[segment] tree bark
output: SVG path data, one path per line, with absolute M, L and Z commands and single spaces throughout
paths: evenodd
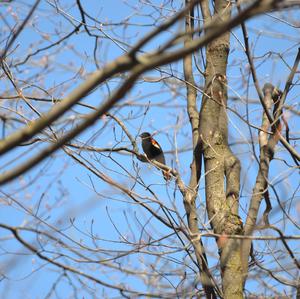
M 197 147 L 198 141 L 199 114 L 197 108 L 196 99 L 197 101 L 197 91 L 195 87 L 195 83 L 193 74 L 192 59 L 192 54 L 185 57 L 183 61 L 184 77 L 186 82 L 187 102 L 187 109 L 191 126 L 193 146 L 193 159 L 191 163 L 191 172 L 189 186 L 185 189 L 183 198 L 189 229 L 192 236 L 192 242 L 200 272 L 200 279 L 203 286 L 206 298 L 212 299 L 216 298 L 215 287 L 218 293 L 219 292 L 211 274 L 209 270 L 208 263 L 202 240 L 197 237 L 195 239 L 193 236 L 198 236 L 200 233 L 198 225 L 198 220 L 196 202 L 197 195 L 199 186 L 199 182 L 201 170 L 201 162 L 200 155 L 198 154 L 199 148 Z M 191 9 L 190 13 L 186 15 L 185 22 L 185 27 L 186 35 L 184 43 L 187 47 L 193 38 L 192 34 L 194 27 L 193 21 L 194 19 L 193 9 Z M 186 6 L 190 5 L 190 0 L 185 1 Z
M 227 104 L 227 87 L 226 72 L 230 45 L 229 41 L 231 33 L 227 32 L 209 44 L 206 49 L 205 89 L 200 112 L 199 135 L 200 147 L 204 158 L 205 176 L 206 198 L 207 209 L 210 222 L 215 233 L 223 235 L 241 234 L 243 230 L 241 221 L 238 215 L 240 180 L 240 163 L 238 159 L 232 152 L 228 145 L 228 134 L 226 108 Z M 219 249 L 223 291 L 224 298 L 243 298 L 243 276 L 239 240 L 229 239 L 224 236 L 217 239 L 217 243 Z M 223 0 L 214 1 L 214 16 L 217 22 L 221 22 L 228 19 L 231 13 L 230 2 Z M 210 19 L 208 6 L 203 4 L 202 7 L 202 13 L 206 22 Z

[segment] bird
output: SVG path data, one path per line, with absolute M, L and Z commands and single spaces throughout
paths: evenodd
M 152 138 L 151 134 L 147 132 L 144 132 L 138 136 L 141 137 L 142 141 L 142 147 L 144 152 L 149 160 L 153 160 L 165 165 L 166 165 L 164 154 L 162 149 L 158 142 L 153 138 Z M 167 170 L 162 170 L 162 172 L 163 176 L 166 181 L 170 180 L 170 174 Z

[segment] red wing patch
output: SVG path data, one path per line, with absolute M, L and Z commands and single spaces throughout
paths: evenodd
M 157 141 L 152 138 L 151 141 L 152 145 L 159 149 L 160 151 L 161 149 L 160 145 L 156 142 Z

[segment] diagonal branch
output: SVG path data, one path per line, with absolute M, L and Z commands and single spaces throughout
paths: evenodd
M 7 44 L 4 50 L 1 52 L 0 57 L 0 62 L 2 62 L 3 58 L 4 60 L 8 51 L 11 47 L 21 32 L 22 32 L 26 25 L 29 20 L 39 4 L 41 0 L 37 0 L 34 4 L 29 12 L 26 17 L 17 29 L 13 34 L 10 40 Z
M 101 70 L 95 72 L 81 85 L 72 92 L 65 99 L 55 106 L 46 114 L 34 121 L 24 128 L 10 135 L 5 139 L 0 141 L 0 155 L 10 150 L 28 140 L 51 124 L 100 84 L 115 75 L 121 73 L 131 70 L 131 74 L 116 92 L 93 113 L 87 116 L 87 119 L 47 148 L 43 150 L 37 155 L 16 168 L 5 173 L 0 178 L 0 184 L 4 184 L 19 175 L 29 170 L 43 160 L 73 138 L 82 132 L 88 127 L 94 123 L 127 93 L 141 74 L 156 67 L 176 61 L 188 55 L 206 45 L 227 31 L 233 28 L 242 22 L 261 13 L 275 9 L 279 4 L 275 1 L 260 1 L 256 0 L 250 5 L 234 17 L 216 24 L 212 22 L 209 26 L 211 29 L 204 36 L 190 42 L 188 46 L 165 53 L 159 53 L 159 50 L 151 54 L 146 54 L 135 58 L 125 54 L 106 66 Z M 288 149 L 291 147 L 285 139 L 280 135 L 288 145 Z M 297 5 L 293 1 L 290 5 Z M 297 157 L 297 153 L 293 154 Z
M 272 125 L 274 122 L 274 120 L 270 112 L 267 108 L 265 104 L 264 97 L 261 91 L 261 89 L 259 85 L 259 81 L 256 74 L 255 68 L 252 57 L 251 58 L 250 48 L 248 40 L 248 33 L 244 22 L 241 22 L 241 26 L 242 28 L 245 46 L 245 51 L 250 67 L 252 77 L 260 102 L 269 121 Z M 295 159 L 300 162 L 300 155 L 279 132 L 278 136 L 281 143 L 289 152 L 295 161 Z M 299 52 L 298 54 L 286 85 L 285 88 L 286 93 L 287 94 L 289 86 L 288 82 L 291 82 L 293 77 L 296 70 L 296 66 L 298 65 L 299 61 Z M 238 3 L 237 7 L 239 12 L 240 11 L 241 13 L 241 9 Z M 285 95 L 282 101 L 282 105 L 284 101 L 286 96 L 286 95 Z
M 255 185 L 253 189 L 252 195 L 246 221 L 244 228 L 244 233 L 246 236 L 252 234 L 255 229 L 259 210 L 262 199 L 265 198 L 267 207 L 266 211 L 264 213 L 264 217 L 265 225 L 269 225 L 267 216 L 271 208 L 270 203 L 268 189 L 268 180 L 270 162 L 273 159 L 275 147 L 278 140 L 275 134 L 269 135 L 262 130 L 259 134 L 260 155 L 259 164 L 259 170 L 256 179 Z M 273 104 L 278 98 L 278 93 L 276 88 L 272 84 L 266 83 L 263 89 L 264 95 L 264 104 L 269 112 Z M 244 240 L 242 244 L 242 252 L 241 250 L 243 267 L 245 279 L 248 271 L 248 259 L 251 247 L 251 240 Z M 262 127 L 267 130 L 271 125 L 267 116 L 267 114 L 264 110 L 262 117 Z

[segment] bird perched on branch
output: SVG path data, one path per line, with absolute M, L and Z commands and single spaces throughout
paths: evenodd
M 141 137 L 142 141 L 142 147 L 144 152 L 149 160 L 154 160 L 165 165 L 166 165 L 163 151 L 161 147 L 158 143 L 154 138 L 152 138 L 151 134 L 147 132 L 143 132 L 143 133 L 139 135 Z M 169 172 L 165 170 L 162 170 L 163 175 L 165 180 L 167 181 L 171 178 Z

